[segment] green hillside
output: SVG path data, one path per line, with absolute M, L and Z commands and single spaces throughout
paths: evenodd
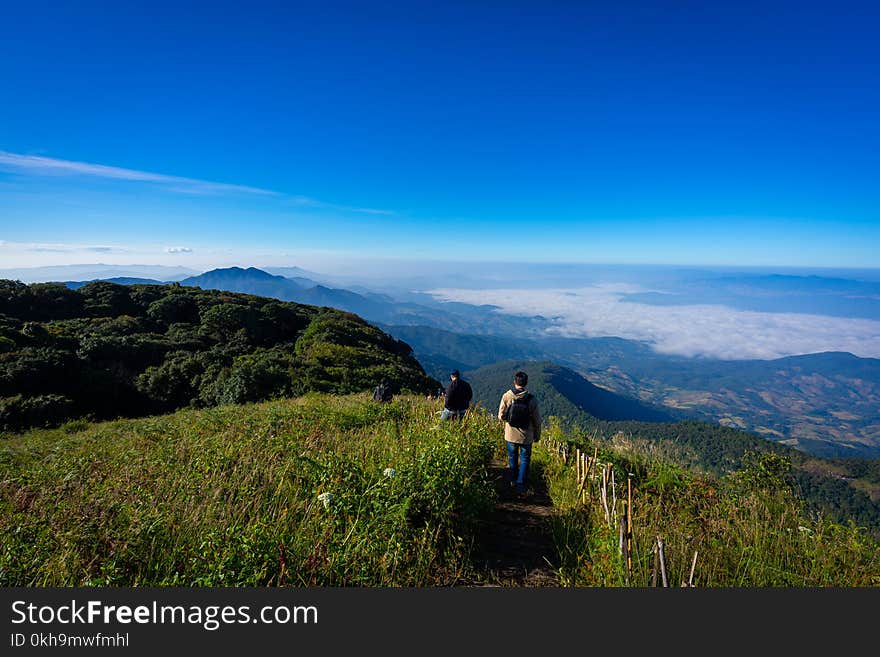
M 739 469 L 748 452 L 779 454 L 793 464 L 792 479 L 810 509 L 841 521 L 849 519 L 880 531 L 880 459 L 827 459 L 810 455 L 751 433 L 711 423 L 695 421 L 664 422 L 662 413 L 636 401 L 598 388 L 573 371 L 552 363 L 511 361 L 465 373 L 474 390 L 475 400 L 490 411 L 496 411 L 501 394 L 511 386 L 513 373 L 521 369 L 529 374 L 529 389 L 537 398 L 545 417 L 554 416 L 586 435 L 613 436 L 619 434 L 650 442 L 662 448 L 669 459 L 681 466 L 723 476 Z
M 379 325 L 383 330 L 412 346 L 416 356 L 430 374 L 444 381 L 448 378 L 448 373 L 454 369 L 462 371 L 471 370 L 505 361 L 518 360 L 538 360 L 546 357 L 543 351 L 537 348 L 532 341 L 524 339 L 506 338 L 493 335 L 478 335 L 457 333 L 427 326 Z
M 543 414 L 582 421 L 590 417 L 613 420 L 667 421 L 671 418 L 660 410 L 641 403 L 637 400 L 619 395 L 594 385 L 573 371 L 548 361 L 506 361 L 467 372 L 466 376 L 474 389 L 474 401 L 490 409 L 497 408 L 501 395 L 512 386 L 513 373 L 521 369 L 529 375 L 528 387 L 540 403 Z
M 461 579 L 474 524 L 493 499 L 483 474 L 493 448 L 489 422 L 472 423 L 466 433 L 452 426 L 435 429 L 435 407 L 415 397 L 378 405 L 365 394 L 343 397 L 309 394 L 299 399 L 181 411 L 170 415 L 35 432 L 0 443 L 0 585 L 179 585 L 183 586 L 298 585 L 447 585 Z
M 391 404 L 376 404 L 363 394 L 343 396 L 309 394 L 296 399 L 182 410 L 168 415 L 32 431 L 0 442 L 0 586 L 134 585 L 237 586 L 440 586 L 493 582 L 475 558 L 498 499 L 489 475 L 492 460 L 502 456 L 502 426 L 488 414 L 474 413 L 462 423 L 438 421 L 438 405 L 419 396 L 398 396 Z M 561 584 L 575 586 L 645 585 L 650 579 L 653 540 L 661 533 L 667 541 L 670 575 L 679 579 L 696 549 L 701 557 L 693 579 L 697 586 L 880 586 L 880 547 L 866 530 L 810 513 L 791 482 L 789 462 L 782 456 L 747 454 L 738 470 L 720 477 L 677 466 L 658 443 L 620 434 L 589 437 L 554 423 L 535 449 L 534 478 L 549 490 L 554 503 L 550 517 Z M 594 453 L 614 470 L 617 488 L 607 504 L 616 511 L 606 522 L 598 498 L 598 465 L 587 488 L 575 484 L 574 449 Z M 633 564 L 628 571 L 616 547 L 624 483 L 631 472 L 634 504 Z
M 310 391 L 342 393 L 370 390 L 385 376 L 401 391 L 428 393 L 439 385 L 426 374 L 409 347 L 350 313 L 236 293 L 210 291 L 176 285 L 122 285 L 97 281 L 72 290 L 60 284 L 25 284 L 0 280 L 0 433 L 33 426 L 52 426 L 82 416 L 105 419 L 161 413 L 188 406 L 201 407 L 300 395 Z

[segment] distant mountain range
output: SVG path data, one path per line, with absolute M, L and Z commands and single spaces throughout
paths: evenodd
M 880 359 L 859 358 L 849 353 L 830 352 L 768 360 L 727 361 L 660 355 L 644 343 L 618 338 L 540 338 L 461 334 L 424 326 L 383 326 L 383 330 L 409 343 L 428 373 L 444 381 L 450 369 L 472 370 L 504 360 L 547 360 L 566 366 L 602 388 L 662 409 L 668 416 L 680 419 L 698 419 L 748 431 L 820 456 L 880 457 Z
M 175 281 L 198 274 L 198 271 L 186 267 L 157 265 L 113 265 L 93 263 L 90 264 L 54 265 L 39 267 L 17 268 L 8 268 L 0 269 L 0 279 L 19 280 L 25 283 L 53 281 L 81 281 L 104 280 L 117 278 L 154 279 L 162 282 Z
M 486 308 L 467 304 L 434 302 L 425 296 L 423 304 L 410 301 L 399 301 L 388 295 L 369 291 L 355 292 L 348 289 L 329 287 L 305 277 L 288 278 L 271 274 L 256 268 L 233 267 L 213 270 L 181 280 L 180 285 L 253 294 L 304 304 L 330 307 L 354 313 L 375 324 L 396 325 L 416 325 L 423 324 L 439 328 L 477 331 L 485 326 Z M 529 320 L 515 317 L 501 317 L 493 323 L 495 330 L 517 330 L 529 324 Z
M 138 284 L 151 285 L 163 285 L 167 282 L 146 278 L 120 277 L 113 277 L 111 278 L 99 278 L 86 281 L 66 281 L 64 284 L 70 289 L 76 290 L 92 282 L 99 281 L 103 281 L 110 282 L 122 285 L 134 285 Z
M 323 285 L 303 274 L 310 273 L 295 267 L 276 270 L 295 275 L 292 279 L 254 268 L 218 269 L 181 279 L 181 285 L 251 294 L 312 305 L 327 306 L 355 313 L 409 344 L 427 372 L 445 382 L 451 369 L 474 370 L 508 360 L 552 362 L 568 369 L 600 389 L 640 402 L 675 419 L 699 419 L 752 432 L 820 456 L 880 457 L 880 361 L 837 351 L 771 360 L 730 361 L 659 354 L 646 343 L 618 338 L 575 338 L 549 337 L 543 329 L 548 325 L 544 318 L 516 316 L 494 312 L 494 307 L 435 301 L 427 295 L 409 294 L 403 299 L 362 289 L 355 291 Z M 694 294 L 711 286 L 737 293 L 745 284 L 760 287 L 769 298 L 778 298 L 793 285 L 791 277 L 765 276 L 757 277 L 720 277 L 693 284 Z M 816 289 L 850 293 L 871 293 L 875 284 L 819 279 L 806 281 Z M 156 282 L 149 279 L 115 279 L 121 282 Z
M 697 304 L 722 305 L 733 308 L 762 312 L 783 312 L 817 314 L 826 316 L 855 317 L 870 319 L 880 319 L 880 282 L 845 279 L 826 276 L 760 275 L 741 275 L 709 276 L 679 282 L 674 287 L 674 292 L 655 291 L 624 294 L 622 298 L 627 301 L 653 305 L 690 305 Z

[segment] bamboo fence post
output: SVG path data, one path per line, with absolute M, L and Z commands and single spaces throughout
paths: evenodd
M 612 495 L 612 517 L 615 524 L 617 523 L 617 508 L 616 487 L 615 485 L 614 470 L 612 466 L 611 471 Z
M 581 461 L 581 450 L 578 448 L 576 452 L 577 456 L 576 463 L 576 481 L 579 487 L 581 481 L 582 472 Z
M 585 454 L 582 458 L 586 459 L 583 469 L 584 471 L 584 475 L 579 485 L 579 490 L 585 490 L 587 484 L 587 480 L 592 468 L 592 460 L 587 458 Z
M 606 522 L 611 526 L 611 518 L 607 498 L 608 468 L 610 466 L 605 466 L 602 471 L 602 478 L 601 499 L 605 515 Z
M 597 465 L 598 459 L 598 447 L 594 448 L 594 453 L 587 463 L 585 476 L 582 488 L 587 490 L 587 496 L 592 499 L 592 487 L 590 484 L 589 480 L 593 467 Z
M 628 492 L 627 499 L 627 512 L 626 516 L 627 530 L 627 570 L 630 574 L 632 570 L 632 552 L 633 530 L 633 524 L 632 515 L 633 511 L 632 502 L 632 485 L 631 487 L 632 476 L 630 472 L 627 481 L 627 488 Z
M 620 530 L 622 549 L 622 555 L 626 561 L 627 569 L 625 575 L 625 585 L 630 586 L 631 559 L 629 548 L 629 540 L 625 528 L 629 522 L 629 511 L 626 500 L 622 500 L 623 510 L 623 520 L 620 526 Z
M 668 587 L 667 573 L 666 568 L 664 548 L 664 543 L 662 537 L 657 536 L 657 542 L 658 548 L 662 582 L 663 587 Z
M 657 579 L 659 567 L 659 554 L 656 541 L 652 549 L 654 559 L 651 580 L 651 587 L 657 587 Z
M 699 552 L 695 551 L 690 572 L 688 583 L 688 587 L 693 587 L 693 580 L 698 553 Z

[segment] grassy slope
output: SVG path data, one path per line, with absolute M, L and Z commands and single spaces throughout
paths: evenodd
M 0 564 L 1 585 L 426 585 L 455 583 L 463 574 L 473 521 L 492 500 L 481 466 L 489 460 L 499 428 L 477 418 L 465 427 L 437 426 L 435 407 L 415 398 L 399 398 L 389 405 L 375 404 L 364 395 L 341 397 L 310 395 L 302 399 L 178 412 L 170 415 L 52 430 L 38 431 L 2 442 L 0 457 L 0 535 L 4 536 Z M 332 493 L 327 509 L 316 496 Z M 383 474 L 392 467 L 396 476 Z
M 415 397 L 399 397 L 390 405 L 375 404 L 362 394 L 342 397 L 312 394 L 298 399 L 180 411 L 170 415 L 95 424 L 72 423 L 60 429 L 36 431 L 4 441 L 0 447 L 0 585 L 304 585 L 428 586 L 480 581 L 469 558 L 478 523 L 485 521 L 495 498 L 484 467 L 502 448 L 500 424 L 478 413 L 463 423 L 437 423 L 438 403 Z M 551 439 L 599 451 L 601 461 L 613 464 L 618 484 L 633 472 L 637 550 L 631 584 L 643 585 L 650 572 L 650 548 L 656 534 L 666 537 L 673 576 L 679 579 L 694 549 L 701 553 L 696 581 L 702 586 L 783 585 L 880 585 L 880 548 L 865 530 L 810 515 L 765 462 L 752 463 L 749 470 L 721 477 L 676 466 L 669 457 L 680 448 L 672 443 L 616 434 L 594 443 L 582 433 L 555 426 L 535 451 L 536 471 L 548 479 L 557 509 L 554 525 L 563 562 L 562 581 L 570 585 L 623 585 L 616 531 L 605 523 L 595 503 L 585 510 L 574 487 L 571 461 L 564 465 L 546 449 Z M 318 495 L 333 494 L 325 507 Z
M 691 580 L 698 587 L 751 587 L 880 586 L 880 543 L 867 531 L 851 522 L 840 524 L 809 512 L 796 494 L 785 458 L 769 452 L 750 459 L 744 469 L 720 478 L 685 470 L 669 462 L 665 445 L 617 434 L 610 440 L 596 440 L 568 433 L 557 425 L 546 432 L 545 448 L 537 452 L 536 465 L 544 471 L 555 507 L 554 531 L 561 558 L 560 581 L 567 586 L 659 586 L 662 578 L 654 548 L 662 538 L 669 586 L 677 587 Z M 632 556 L 630 569 L 620 549 L 628 476 L 632 486 Z M 596 454 L 598 463 L 590 466 L 585 484 L 577 485 L 576 449 L 589 456 Z M 607 511 L 600 490 L 605 479 Z

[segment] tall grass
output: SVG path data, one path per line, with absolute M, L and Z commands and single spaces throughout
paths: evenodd
M 0 583 L 7 586 L 134 585 L 236 586 L 249 585 L 397 586 L 448 585 L 467 577 L 474 525 L 494 502 L 485 467 L 500 436 L 497 425 L 476 415 L 463 424 L 438 422 L 434 407 L 417 398 L 400 397 L 390 404 L 376 404 L 362 396 L 335 397 L 312 395 L 295 400 L 179 412 L 171 415 L 36 432 L 4 441 L 0 450 Z
M 300 399 L 176 412 L 172 415 L 95 424 L 81 422 L 2 440 L 0 451 L 0 586 L 152 585 L 215 586 L 441 586 L 482 581 L 471 562 L 475 536 L 497 499 L 487 475 L 487 463 L 504 455 L 501 427 L 491 416 L 477 411 L 463 422 L 439 423 L 436 405 L 414 397 L 399 397 L 389 404 L 376 404 L 364 396 L 309 395 Z M 695 551 L 698 555 L 693 584 L 705 587 L 832 586 L 880 586 L 880 546 L 861 528 L 809 515 L 785 481 L 784 464 L 763 456 L 743 470 L 721 479 L 675 467 L 663 444 L 616 436 L 589 436 L 552 425 L 533 451 L 534 475 L 546 480 L 555 509 L 551 521 L 560 558 L 559 581 L 568 586 L 651 586 L 654 573 L 656 538 L 663 537 L 670 586 L 688 581 Z M 593 480 L 586 505 L 577 487 L 572 459 L 565 463 L 546 447 L 550 441 L 580 449 L 613 466 L 616 485 L 618 522 L 628 476 L 633 486 L 633 546 L 631 571 L 620 553 L 619 524 L 606 518 Z
M 669 586 L 679 586 L 689 581 L 695 551 L 694 585 L 711 587 L 880 586 L 880 546 L 863 527 L 837 524 L 805 513 L 803 504 L 765 462 L 757 463 L 751 468 L 720 479 L 683 470 L 671 464 L 658 444 L 616 437 L 605 438 L 565 433 L 557 424 L 547 432 L 549 438 L 592 454 L 597 450 L 600 463 L 612 463 L 619 501 L 624 495 L 627 477 L 631 475 L 633 488 L 633 540 L 632 569 L 629 573 L 620 548 L 619 525 L 607 521 L 596 492 L 597 482 L 591 483 L 593 493 L 585 506 L 576 488 L 575 468 L 540 446 L 534 457 L 542 463 L 557 514 L 554 519 L 554 532 L 562 560 L 560 580 L 569 586 L 651 586 L 655 575 L 655 544 L 658 537 L 663 538 Z

